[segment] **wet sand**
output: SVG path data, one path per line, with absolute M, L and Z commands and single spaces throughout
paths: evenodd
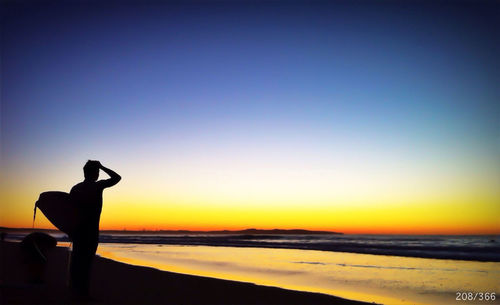
M 255 284 L 209 278 L 162 271 L 156 269 L 125 264 L 96 256 L 94 263 L 92 275 L 91 292 L 92 301 L 86 304 L 342 304 L 359 305 L 368 303 L 352 301 L 324 294 L 302 292 L 272 287 L 260 286 Z M 69 254 L 67 248 L 59 247 L 47 251 L 47 263 L 44 270 L 37 270 L 35 265 L 29 263 L 28 259 L 21 250 L 18 243 L 2 242 L 0 248 L 1 277 L 0 282 L 0 304 L 73 304 L 66 286 Z M 33 283 L 38 271 L 42 271 L 42 283 Z

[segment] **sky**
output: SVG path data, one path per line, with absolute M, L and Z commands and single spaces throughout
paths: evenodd
M 399 1 L 171 1 L 76 1 L 56 2 L 4 1 L 2 11 L 1 76 L 1 122 L 0 226 L 31 227 L 34 203 L 41 192 L 52 190 L 67 191 L 83 179 L 82 167 L 88 159 L 96 159 L 122 176 L 121 183 L 105 191 L 100 229 L 181 229 L 202 230 L 258 228 L 296 228 L 354 233 L 425 234 L 500 234 L 500 35 L 500 3 L 492 1 Z M 40 212 L 34 225 L 40 228 L 53 228 Z

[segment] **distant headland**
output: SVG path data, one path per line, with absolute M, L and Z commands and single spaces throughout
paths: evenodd
M 100 230 L 101 233 L 108 234 L 118 233 L 137 234 L 224 234 L 247 235 L 267 235 L 271 234 L 290 235 L 308 235 L 331 234 L 342 234 L 344 233 L 329 231 L 322 231 L 299 229 L 261 229 L 249 228 L 251 229 L 237 230 L 215 230 L 209 231 L 187 230 Z M 0 231 L 11 232 L 39 231 L 48 232 L 61 232 L 55 229 L 20 228 L 14 228 L 0 227 Z

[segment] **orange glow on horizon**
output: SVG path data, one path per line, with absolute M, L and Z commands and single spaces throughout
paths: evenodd
M 289 230 L 296 229 L 301 229 L 313 231 L 319 231 L 334 232 L 346 234 L 364 234 L 411 235 L 500 235 L 500 228 L 496 225 L 486 225 L 478 227 L 472 226 L 458 228 L 450 226 L 449 227 L 441 226 L 425 227 L 417 228 L 409 226 L 396 228 L 388 226 L 360 227 L 311 227 L 307 226 L 301 227 L 294 226 L 288 227 L 275 227 L 269 226 L 265 227 L 245 226 L 199 226 L 195 225 L 187 226 L 171 226 L 147 225 L 112 226 L 100 225 L 100 231 L 112 230 L 121 231 L 173 231 L 183 230 L 192 231 L 224 231 L 222 230 L 235 231 L 250 229 L 268 230 L 277 229 Z M 57 229 L 45 221 L 41 224 L 37 214 L 37 220 L 35 224 L 35 229 Z M 24 226 L 20 224 L 13 223 L 5 226 L 9 228 L 23 228 L 30 229 L 32 226 Z
M 401 186 L 393 191 L 384 191 L 371 187 L 358 192 L 355 187 L 358 182 L 353 181 L 349 192 L 345 189 L 337 192 L 328 188 L 328 180 L 319 186 L 309 182 L 302 185 L 296 180 L 289 186 L 282 181 L 273 188 L 271 179 L 262 183 L 257 178 L 247 181 L 243 177 L 239 184 L 234 182 L 232 187 L 222 188 L 226 180 L 215 182 L 206 177 L 198 177 L 198 181 L 192 182 L 187 178 L 166 183 L 158 177 L 155 183 L 145 184 L 139 180 L 125 179 L 115 187 L 104 192 L 104 200 L 100 226 L 101 230 L 187 230 L 198 231 L 258 229 L 299 229 L 329 231 L 352 234 L 500 234 L 500 209 L 499 203 L 500 194 L 494 186 L 494 180 L 480 186 L 472 185 L 467 189 L 441 190 L 430 183 L 429 189 L 422 187 L 422 193 Z M 50 189 L 68 191 L 76 180 L 63 185 L 57 183 L 70 180 L 66 178 L 49 180 L 37 179 L 20 186 L 16 182 L 15 172 L 12 178 L 1 186 L 1 201 L 0 226 L 6 227 L 31 228 L 34 203 L 41 191 Z M 41 212 L 37 212 L 35 228 L 54 228 Z M 178 185 L 168 188 L 162 185 L 175 185 L 175 181 Z M 206 181 L 212 188 L 204 185 L 202 181 Z M 359 182 L 360 188 L 368 184 Z

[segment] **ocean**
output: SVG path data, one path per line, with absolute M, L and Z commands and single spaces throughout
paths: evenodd
M 332 234 L 296 235 L 281 234 L 271 235 L 224 235 L 220 234 L 206 235 L 191 235 L 143 234 L 139 235 L 121 234 L 102 234 L 100 240 L 105 243 L 167 244 L 172 245 L 194 245 L 217 246 L 278 248 L 330 251 L 415 257 L 485 261 L 493 261 L 500 262 L 500 236 L 464 236 L 430 235 L 354 235 Z
M 202 235 L 129 234 L 102 234 L 98 255 L 131 264 L 146 266 L 168 271 L 240 281 L 292 289 L 330 294 L 350 299 L 387 304 L 500 304 L 500 240 L 499 236 L 357 235 Z M 9 239 L 21 239 L 22 235 L 9 234 Z M 55 234 L 63 243 L 68 240 L 61 234 Z

